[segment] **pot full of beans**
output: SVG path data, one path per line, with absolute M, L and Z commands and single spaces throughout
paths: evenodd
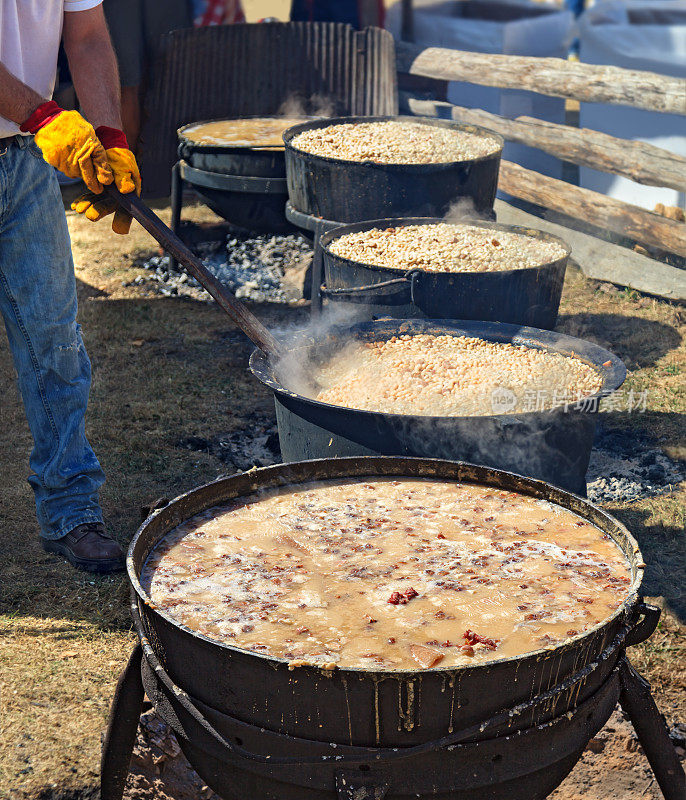
M 324 280 L 320 287 L 320 298 L 329 302 L 354 304 L 361 317 L 370 319 L 382 316 L 496 321 L 549 329 L 555 326 L 570 248 L 564 241 L 548 233 L 521 227 L 474 221 L 453 223 L 437 218 L 399 218 L 364 222 L 335 228 L 320 238 Z
M 627 371 L 619 358 L 595 344 L 554 332 L 500 323 L 415 319 L 411 320 L 380 320 L 330 330 L 326 335 L 299 343 L 280 363 L 271 363 L 258 350 L 249 361 L 254 375 L 274 392 L 283 460 L 359 455 L 405 455 L 453 459 L 486 465 L 543 480 L 566 490 L 586 494 L 585 477 L 591 451 L 600 399 L 620 388 Z
M 485 129 L 444 120 L 400 116 L 396 117 L 342 117 L 305 123 L 291 127 L 284 134 L 287 178 L 290 203 L 297 211 L 314 217 L 346 223 L 403 216 L 442 216 L 452 211 L 490 215 L 494 203 L 503 141 L 498 135 Z

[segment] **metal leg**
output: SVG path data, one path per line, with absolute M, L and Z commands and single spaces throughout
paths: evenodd
M 178 162 L 172 167 L 171 180 L 171 230 L 178 235 L 180 227 L 183 198 L 183 180 L 180 173 L 180 166 Z M 177 266 L 177 261 L 170 253 L 170 265 L 172 269 L 176 270 Z
M 311 298 L 311 315 L 313 319 L 318 319 L 322 313 L 322 299 L 320 289 L 322 282 L 322 267 L 323 261 L 322 252 L 319 243 L 320 238 L 326 229 L 318 222 L 314 232 L 314 240 L 313 244 L 314 248 L 312 271 Z
M 630 719 L 637 734 L 665 800 L 684 800 L 686 796 L 686 777 L 669 736 L 665 721 L 653 699 L 649 684 L 631 665 L 625 657 L 620 666 L 621 687 L 620 704 Z
M 142 709 L 144 693 L 141 674 L 142 647 L 137 643 L 126 667 L 120 676 L 110 710 L 108 726 L 102 750 L 101 765 L 101 800 L 121 800 L 123 793 Z

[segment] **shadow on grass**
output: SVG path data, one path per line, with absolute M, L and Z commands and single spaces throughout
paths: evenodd
M 646 565 L 643 592 L 646 596 L 663 596 L 680 621 L 686 621 L 686 549 L 684 493 L 679 490 L 653 496 L 644 500 L 620 505 L 606 504 L 606 509 L 627 526 L 638 542 Z M 620 456 L 638 457 L 647 449 L 669 447 L 682 452 L 686 449 L 686 430 L 683 414 L 648 412 L 642 413 L 604 413 L 600 415 L 600 425 L 604 432 L 622 431 L 622 442 L 633 441 L 634 452 L 621 452 Z
M 624 448 L 629 455 L 640 456 L 642 450 L 651 447 L 663 447 L 668 446 L 674 449 L 686 449 L 686 427 L 684 423 L 684 415 L 678 412 L 642 411 L 638 408 L 630 412 L 624 411 L 604 411 L 598 415 L 598 429 L 606 433 L 614 431 L 622 432 L 625 436 Z
M 637 540 L 646 564 L 642 593 L 648 597 L 663 596 L 667 604 L 681 622 L 686 622 L 686 540 L 683 523 L 674 525 L 656 524 L 651 521 L 653 515 L 650 510 L 628 507 L 618 509 L 610 509 L 612 513 L 627 526 Z
M 85 787 L 81 789 L 55 789 L 49 788 L 41 791 L 35 796 L 35 800 L 100 800 L 100 790 L 96 787 Z
M 576 314 L 560 314 L 555 330 L 562 333 L 591 341 L 610 350 L 624 361 L 629 369 L 649 367 L 666 354 L 680 345 L 681 338 L 677 330 L 669 325 L 635 316 L 615 314 L 574 313 Z

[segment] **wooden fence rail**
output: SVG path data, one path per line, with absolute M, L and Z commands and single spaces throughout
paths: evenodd
M 399 72 L 440 80 L 461 81 L 494 87 L 533 91 L 541 94 L 587 102 L 615 104 L 674 114 L 686 114 L 686 79 L 610 66 L 600 66 L 558 59 L 475 53 L 435 47 L 425 48 L 406 42 L 396 42 L 396 61 Z
M 572 258 L 589 278 L 630 287 L 646 293 L 681 302 L 686 302 L 686 269 L 680 269 L 661 262 L 626 247 L 600 239 L 592 235 L 531 214 L 501 200 L 496 200 L 495 209 L 499 222 L 547 231 L 565 240 L 572 248 Z
M 610 230 L 643 244 L 673 253 L 686 258 L 686 225 L 666 218 L 641 208 L 587 189 L 581 188 L 557 179 L 551 178 L 524 168 L 512 162 L 501 161 L 498 188 L 513 196 L 554 211 L 585 221 L 598 228 Z
M 411 113 L 427 116 L 443 116 L 447 110 L 455 121 L 484 127 L 499 133 L 507 140 L 531 146 L 576 164 L 627 178 L 641 184 L 671 188 L 682 191 L 686 188 L 686 158 L 644 142 L 626 140 L 589 129 L 582 129 L 526 117 L 519 117 L 514 120 L 478 109 L 469 109 L 447 103 L 403 97 Z

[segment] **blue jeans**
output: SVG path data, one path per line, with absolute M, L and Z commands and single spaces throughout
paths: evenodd
M 68 231 L 59 186 L 53 168 L 46 163 L 31 137 L 16 137 L 8 148 L 0 148 L 0 306 L 34 444 L 30 459 L 31 474 L 28 480 L 34 492 L 41 535 L 48 539 L 59 539 L 81 523 L 103 521 L 97 492 L 104 481 L 104 474 L 86 437 L 84 422 L 91 380 L 91 367 L 76 320 L 77 308 L 76 284 Z

